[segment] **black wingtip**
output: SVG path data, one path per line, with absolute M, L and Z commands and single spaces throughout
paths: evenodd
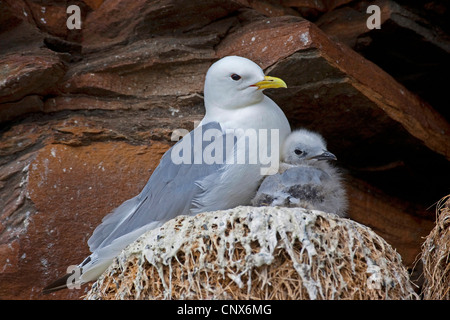
M 50 284 L 44 288 L 43 287 L 42 293 L 46 295 L 60 290 L 68 288 L 67 287 L 67 282 L 68 278 L 73 274 L 66 274 L 66 275 L 58 279 Z

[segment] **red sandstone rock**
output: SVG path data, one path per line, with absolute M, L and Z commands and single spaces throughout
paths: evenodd
M 40 112 L 44 110 L 44 104 L 40 96 L 36 95 L 30 95 L 23 98 L 16 102 L 8 102 L 1 104 L 0 117 L 0 123 L 15 119 L 22 115 L 29 113 Z
M 38 28 L 43 31 L 55 36 L 62 37 L 66 38 L 69 31 L 66 25 L 67 18 L 68 16 L 66 12 L 67 8 L 66 3 L 55 3 L 49 6 L 44 3 L 30 1 L 26 3 L 29 10 L 30 10 L 33 17 L 33 20 Z
M 0 260 L 3 265 L 0 266 L 0 274 L 14 273 L 18 271 L 19 251 L 19 244 L 17 240 L 16 240 L 8 244 L 4 244 L 0 245 Z
M 105 1 L 103 0 L 84 0 L 85 3 L 90 7 L 95 10 L 99 8 L 102 4 Z
M 450 125 L 433 109 L 396 82 L 393 78 L 365 59 L 346 47 L 333 42 L 314 25 L 307 21 L 303 21 L 293 18 L 267 18 L 245 26 L 222 41 L 218 49 L 219 56 L 234 54 L 246 56 L 255 61 L 265 68 L 280 60 L 279 64 L 269 69 L 284 79 L 290 88 L 308 86 L 325 81 L 336 81 L 330 79 L 338 77 L 343 79 L 338 81 L 348 81 L 362 95 L 373 101 L 377 107 L 384 111 L 394 120 L 402 124 L 409 133 L 421 140 L 430 148 L 450 159 L 450 143 L 446 137 L 450 132 Z M 294 105 L 289 101 L 283 101 L 283 106 Z M 310 79 L 301 76 L 306 73 Z M 324 63 L 324 69 L 319 67 Z M 287 93 L 292 97 L 292 92 Z M 291 71 L 296 68 L 296 72 Z
M 0 296 L 13 298 L 42 298 L 40 293 L 43 283 L 49 283 L 56 277 L 64 273 L 68 265 L 79 263 L 88 253 L 87 240 L 104 215 L 122 202 L 138 193 L 158 163 L 161 156 L 168 148 L 166 144 L 154 142 L 149 146 L 134 146 L 121 142 L 100 143 L 102 142 L 83 147 L 73 147 L 61 145 L 48 145 L 39 152 L 29 169 L 27 195 L 34 205 L 36 213 L 28 219 L 26 236 L 15 242 L 12 248 L 5 244 L 0 250 L 0 255 L 8 255 L 11 266 L 5 266 L 6 274 L 2 276 L 3 280 L 17 277 L 20 273 L 24 279 L 15 287 L 14 292 L 6 292 L 7 288 L 2 288 Z M 57 297 L 79 297 L 84 291 L 65 291 Z
M 228 35 L 217 47 L 217 53 L 219 57 L 230 55 L 239 55 L 247 57 L 257 63 L 264 69 L 272 65 L 279 60 L 291 55 L 297 51 L 305 49 L 310 45 L 310 38 L 301 37 L 307 32 L 311 25 L 311 23 L 296 17 L 281 17 L 277 18 L 267 18 L 259 19 L 243 26 L 243 27 Z
M 352 219 L 370 227 L 377 233 L 383 237 L 388 243 L 394 244 L 401 256 L 405 266 L 412 268 L 416 261 L 418 252 L 417 248 L 421 246 L 423 239 L 430 231 L 434 225 L 432 221 L 421 219 L 416 216 L 418 212 L 426 213 L 421 208 L 387 195 L 380 190 L 360 180 L 351 179 L 347 184 L 350 205 L 349 206 L 349 214 Z
M 450 113 L 448 107 L 450 100 L 446 92 L 446 75 L 450 70 L 448 62 L 448 55 L 450 51 L 450 39 L 444 30 L 446 26 L 443 21 L 448 21 L 448 13 L 438 2 L 421 3 L 401 1 L 405 6 L 390 0 L 378 0 L 370 3 L 380 8 L 380 28 L 371 30 L 367 26 L 367 20 L 371 14 L 366 13 L 368 2 L 356 3 L 352 6 L 340 8 L 325 14 L 317 21 L 317 25 L 333 39 L 344 43 L 352 48 L 380 67 L 408 89 L 418 95 L 430 104 L 449 121 Z
M 295 16 L 301 16 L 297 11 L 293 9 L 288 6 L 284 5 L 278 1 L 273 1 L 269 0 L 265 1 L 257 0 L 236 0 L 244 6 L 249 7 L 261 14 L 268 17 L 276 17 L 288 15 Z
M 12 54 L 0 58 L 0 73 L 1 77 L 0 88 L 0 103 L 5 102 L 10 102 L 19 100 L 27 95 L 34 94 L 43 94 L 55 85 L 62 77 L 64 73 L 64 68 L 58 57 L 52 52 L 48 50 L 40 50 L 40 51 L 22 55 Z
M 84 38 L 85 51 L 94 50 L 98 50 L 108 45 L 122 44 L 133 40 L 152 37 L 157 35 L 187 32 L 201 28 L 209 24 L 215 20 L 222 18 L 242 7 L 242 5 L 234 1 L 226 0 L 227 1 L 212 0 L 197 2 L 192 2 L 180 0 L 166 0 L 158 2 L 153 2 L 145 0 L 141 0 L 130 2 L 118 0 L 112 0 L 105 4 L 88 16 L 85 23 Z

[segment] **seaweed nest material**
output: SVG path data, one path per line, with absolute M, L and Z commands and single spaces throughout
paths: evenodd
M 422 256 L 424 280 L 423 293 L 424 299 L 443 300 L 450 300 L 450 196 L 447 196 L 438 203 L 437 210 L 436 225 L 427 237 L 422 247 Z
M 233 209 L 199 214 L 195 216 L 180 216 L 168 222 L 160 228 L 149 231 L 124 250 L 91 288 L 85 298 L 90 299 L 418 299 L 400 256 L 388 243 L 369 228 L 354 221 L 323 212 L 298 208 L 262 207 L 241 207 Z

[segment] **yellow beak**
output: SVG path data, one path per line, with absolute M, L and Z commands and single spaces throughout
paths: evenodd
M 263 81 L 258 82 L 252 85 L 258 87 L 258 90 L 261 90 L 269 88 L 281 88 L 279 87 L 287 88 L 287 86 L 285 82 L 282 79 L 274 77 L 269 76 L 265 76 Z

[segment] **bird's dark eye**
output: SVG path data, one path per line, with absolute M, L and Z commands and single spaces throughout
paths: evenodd
M 236 74 L 232 74 L 231 77 L 234 81 L 237 81 L 241 79 L 241 76 L 240 76 Z
M 294 151 L 296 155 L 300 155 L 303 154 L 303 151 L 299 149 L 295 149 Z

